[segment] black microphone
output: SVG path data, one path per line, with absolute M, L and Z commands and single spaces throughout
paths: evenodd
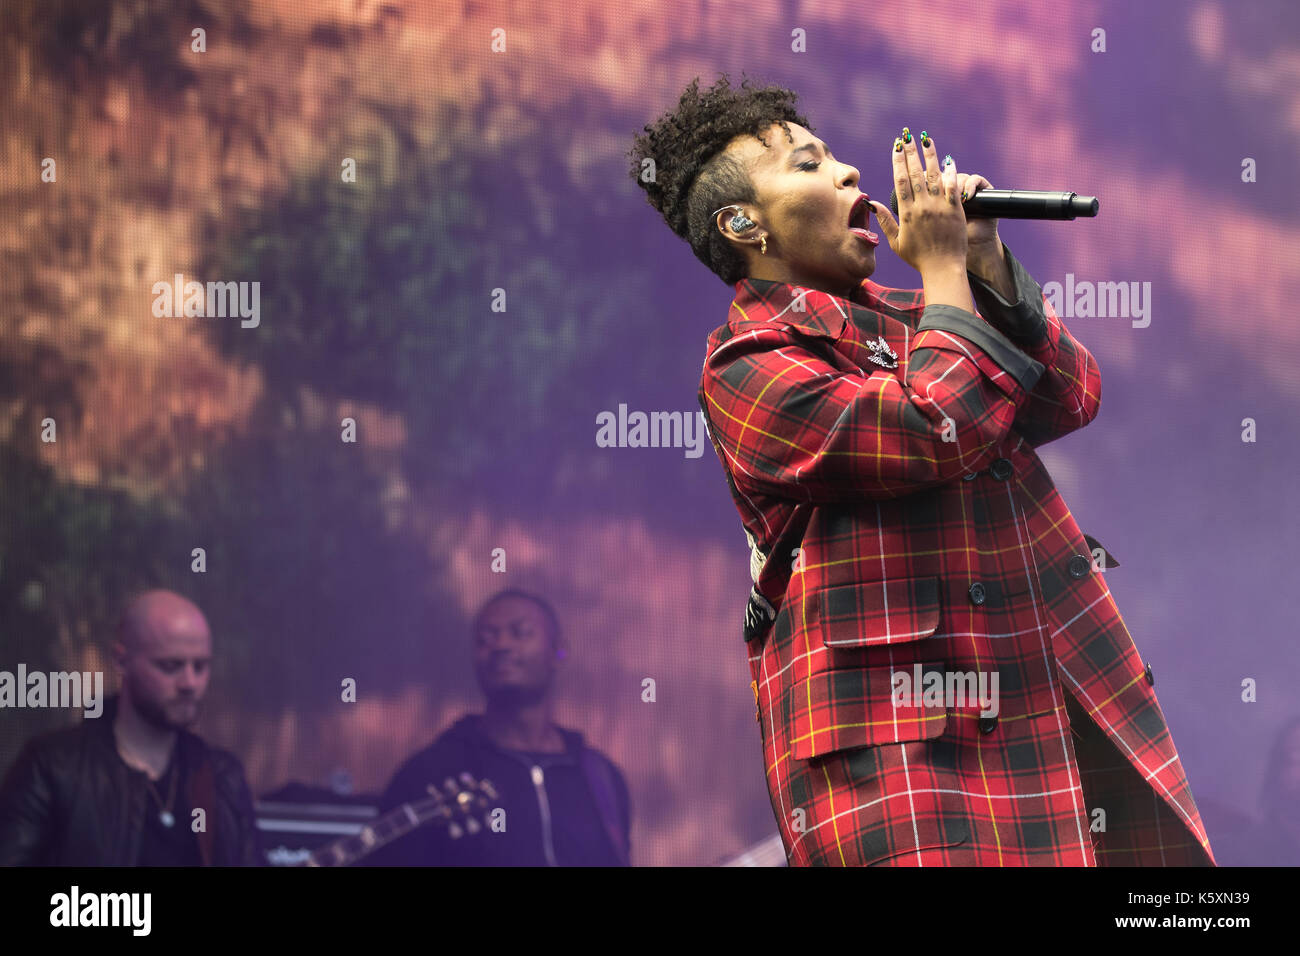
M 1098 214 L 1099 202 L 1096 197 L 1080 196 L 1073 192 L 1016 190 L 986 188 L 980 190 L 962 203 L 966 219 L 981 218 L 1044 220 L 1074 220 L 1077 216 L 1094 217 Z M 898 214 L 896 189 L 890 195 L 889 206 L 896 219 Z

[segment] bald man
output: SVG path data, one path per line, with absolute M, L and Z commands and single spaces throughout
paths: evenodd
M 209 746 L 187 729 L 195 722 L 209 683 L 211 636 L 204 616 L 192 602 L 170 591 L 154 590 L 136 597 L 123 611 L 112 653 L 121 681 L 120 695 L 107 701 L 101 717 L 31 740 L 0 785 L 0 865 L 148 866 L 255 865 L 260 862 L 252 801 L 240 762 L 231 754 Z

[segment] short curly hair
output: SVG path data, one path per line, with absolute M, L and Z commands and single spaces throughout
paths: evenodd
M 676 108 L 643 128 L 629 153 L 632 176 L 674 233 L 688 241 L 695 256 L 728 285 L 733 285 L 748 274 L 745 259 L 717 230 L 713 213 L 724 205 L 757 200 L 753 185 L 744 166 L 723 152 L 736 135 L 753 135 L 767 146 L 762 134 L 776 122 L 793 141 L 788 123 L 792 122 L 812 130 L 806 118 L 796 110 L 797 93 L 779 86 L 756 86 L 746 76 L 736 88 L 723 73 L 710 89 L 700 92 L 698 76 L 684 91 Z M 643 174 L 652 167 L 653 176 Z
M 505 599 L 522 599 L 535 605 L 540 611 L 545 622 L 548 637 L 552 648 L 559 649 L 562 645 L 562 633 L 558 617 L 554 608 L 547 600 L 535 593 L 516 588 L 508 588 L 495 594 L 483 603 L 475 615 L 472 624 L 473 633 L 476 637 L 480 625 L 488 610 Z

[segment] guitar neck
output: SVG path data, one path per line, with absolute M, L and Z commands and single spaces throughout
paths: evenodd
M 340 839 L 314 851 L 303 865 L 310 866 L 346 866 L 424 825 L 439 822 L 444 825 L 453 822 L 453 817 L 447 810 L 445 802 L 436 798 L 428 798 L 412 803 L 406 803 L 375 821 L 364 826 L 357 834 Z

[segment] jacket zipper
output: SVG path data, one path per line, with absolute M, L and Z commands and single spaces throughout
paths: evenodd
M 548 798 L 544 785 L 544 773 L 541 767 L 534 764 L 529 772 L 537 794 L 543 829 L 543 848 L 549 866 L 557 866 L 553 847 L 551 827 L 551 818 Z

